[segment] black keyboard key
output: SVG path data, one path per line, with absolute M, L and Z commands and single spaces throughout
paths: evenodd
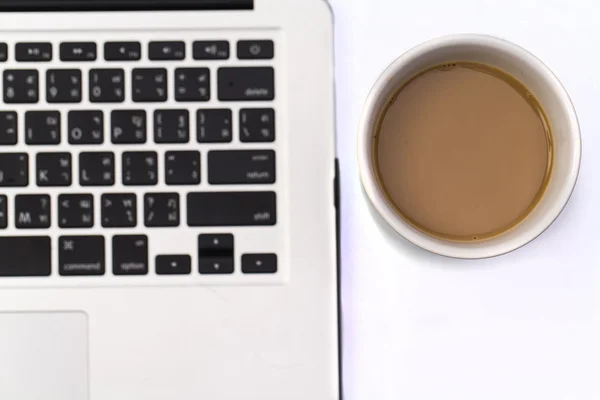
M 175 72 L 175 99 L 179 102 L 205 102 L 210 100 L 211 89 L 210 80 L 210 70 L 207 68 L 178 68 Z
M 51 237 L 43 236 L 36 237 L 0 237 L 0 253 L 2 256 L 2 262 L 0 262 L 0 277 L 35 277 L 50 276 L 51 272 Z
M 276 169 L 275 152 L 271 150 L 249 150 L 247 151 L 210 151 L 208 154 L 208 165 L 209 183 L 214 184 L 272 184 L 276 182 Z
M 89 90 L 90 102 L 95 103 L 122 103 L 124 99 L 125 82 L 124 69 L 91 69 L 89 72 Z
M 104 116 L 102 111 L 90 110 L 70 111 L 68 115 L 68 127 L 69 131 L 68 135 L 70 144 L 77 145 L 102 144 L 104 141 Z
M 48 70 L 46 75 L 47 103 L 78 103 L 82 101 L 82 74 L 80 70 L 74 69 L 70 69 L 56 70 Z
M 82 152 L 79 156 L 79 170 L 80 186 L 112 186 L 115 182 L 115 164 L 114 153 L 110 152 Z
M 230 274 L 234 273 L 234 257 L 203 257 L 198 259 L 199 272 L 204 275 Z
M 61 236 L 59 239 L 59 272 L 61 276 L 101 276 L 105 274 L 105 240 L 103 236 Z
M 37 70 L 5 70 L 3 74 L 3 92 L 4 102 L 8 104 L 31 104 L 39 102 L 39 74 Z
M 276 273 L 278 269 L 277 262 L 277 256 L 274 254 L 246 254 L 242 256 L 242 272 L 246 274 L 272 274 Z
M 17 144 L 18 140 L 18 116 L 16 112 L 12 111 L 2 111 L 0 114 L 0 145 L 13 145 Z
M 158 156 L 156 152 L 124 152 L 122 156 L 122 183 L 126 186 L 152 186 L 158 184 Z
M 193 227 L 212 226 L 271 226 L 276 224 L 276 194 L 272 192 L 199 192 L 197 193 L 189 193 L 187 197 L 187 215 L 188 225 Z
M 258 142 L 275 142 L 275 111 L 272 109 L 240 109 L 240 140 L 245 143 Z
M 166 185 L 196 185 L 200 184 L 201 176 L 200 153 L 196 151 L 170 151 L 165 154 Z
M 52 60 L 52 44 L 48 42 L 40 42 L 36 43 L 30 42 L 32 43 L 17 43 L 15 47 L 15 57 L 17 61 L 22 62 L 47 62 Z
M 177 109 L 173 110 L 156 110 L 154 113 L 154 141 L 157 143 L 188 143 L 190 134 L 189 123 L 189 111 L 184 109 Z
M 126 235 L 121 236 L 114 236 L 112 241 L 113 247 L 113 271 L 114 275 L 144 275 L 148 274 L 148 237 L 144 235 Z
M 60 113 L 57 111 L 27 111 L 25 114 L 26 143 L 30 145 L 53 145 L 60 144 L 61 140 L 61 122 Z
M 167 70 L 163 68 L 159 68 L 145 69 L 139 68 L 132 71 L 132 82 L 133 86 L 132 95 L 134 102 L 165 102 L 167 99 L 167 89 L 168 85 Z
M 36 168 L 37 185 L 41 187 L 64 187 L 72 185 L 72 162 L 70 153 L 38 153 L 36 159 Z
M 135 194 L 131 193 L 123 193 L 119 194 L 103 194 L 101 200 L 102 207 L 101 211 L 102 217 L 102 226 L 106 228 L 120 228 L 135 227 L 137 224 L 137 198 Z
M 156 257 L 156 273 L 159 275 L 187 275 L 191 274 L 191 257 L 187 255 L 160 255 Z
M 0 187 L 24 187 L 28 186 L 29 180 L 28 153 L 0 153 Z
M 18 229 L 46 229 L 51 227 L 51 199 L 49 195 L 17 195 L 15 198 L 15 224 Z
M 8 47 L 7 43 L 1 42 L 0 45 L 0 62 L 6 62 L 8 59 Z
M 228 41 L 195 41 L 193 44 L 193 58 L 196 60 L 222 60 L 229 59 L 230 55 L 230 45 Z
M 180 201 L 179 194 L 175 193 L 150 193 L 145 195 L 144 199 L 145 209 L 144 207 L 145 225 L 147 227 L 176 227 L 180 225 Z
M 202 274 L 232 274 L 234 271 L 234 237 L 230 234 L 204 234 L 198 236 L 198 254 L 199 272 Z
M 106 61 L 136 61 L 141 59 L 141 44 L 138 42 L 106 42 L 104 46 L 104 56 Z
M 60 55 L 61 61 L 70 62 L 80 61 L 81 62 L 89 62 L 97 60 L 97 47 L 96 43 L 92 42 L 65 42 L 60 44 Z
M 242 40 L 237 42 L 237 55 L 239 59 L 244 60 L 269 60 L 274 58 L 274 44 L 272 40 Z
M 0 195 L 0 229 L 6 229 L 8 226 L 8 203 L 7 205 L 8 200 L 6 195 Z
M 224 67 L 218 69 L 218 98 L 222 101 L 263 101 L 274 100 L 275 94 L 274 69 L 271 67 Z
M 112 143 L 117 144 L 139 144 L 146 143 L 147 137 L 146 110 L 116 110 L 111 112 L 111 135 Z
M 92 228 L 94 225 L 94 198 L 92 194 L 64 194 L 59 196 L 58 201 L 59 205 L 58 212 L 59 224 L 60 228 Z
M 197 111 L 197 141 L 200 143 L 227 143 L 232 141 L 232 111 L 229 109 L 202 109 Z
M 149 51 L 148 55 L 150 60 L 184 60 L 186 53 L 186 47 L 185 42 L 181 41 L 156 41 L 149 43 Z

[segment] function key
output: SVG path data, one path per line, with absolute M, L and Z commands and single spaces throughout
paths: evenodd
M 240 140 L 245 143 L 258 142 L 275 142 L 275 111 L 272 109 L 242 109 L 240 112 Z
M 28 154 L 24 153 L 2 153 L 0 156 L 0 187 L 24 187 L 28 186 L 29 180 Z
M 59 272 L 61 276 L 100 276 L 105 274 L 105 240 L 103 236 L 63 236 L 59 238 Z
M 132 70 L 132 79 L 133 91 L 132 96 L 134 102 L 165 102 L 167 99 L 167 70 L 163 68 L 144 69 L 140 68 Z
M 181 41 L 159 41 L 155 42 L 149 42 L 149 60 L 185 60 L 186 49 L 185 42 Z
M 148 272 L 148 237 L 144 235 L 126 235 L 122 236 L 114 236 L 112 241 L 113 253 L 113 271 L 114 275 L 146 275 Z
M 8 225 L 8 220 L 7 216 L 8 212 L 7 197 L 6 195 L 0 195 L 0 229 L 6 229 Z
M 200 109 L 197 113 L 197 141 L 200 143 L 228 143 L 232 141 L 232 111 L 229 109 Z
M 72 177 L 72 168 L 71 153 L 38 153 L 36 159 L 37 185 L 41 187 L 62 187 L 71 185 Z
M 39 74 L 37 70 L 5 70 L 3 74 L 3 84 L 4 90 L 3 92 L 4 102 L 9 104 L 26 103 L 37 103 L 39 99 Z
M 17 130 L 18 128 L 18 117 L 16 112 L 12 111 L 4 111 L 0 113 L 0 145 L 13 145 L 17 144 L 18 140 Z
M 106 42 L 104 46 L 104 55 L 106 61 L 136 61 L 141 59 L 141 46 L 140 42 Z
M 80 70 L 76 69 L 66 69 L 62 70 L 48 70 L 46 79 L 47 101 L 49 103 L 79 103 L 82 99 L 82 74 Z
M 8 45 L 5 43 L 0 43 L 0 62 L 4 62 L 8 60 Z
M 15 57 L 17 61 L 24 62 L 44 62 L 51 61 L 52 57 L 52 44 L 48 42 L 38 42 L 34 43 L 32 42 L 30 43 L 17 43 L 15 49 Z
M 275 95 L 274 69 L 270 67 L 229 67 L 225 68 L 219 68 L 218 73 L 218 96 L 220 101 L 258 101 L 273 100 Z
M 65 42 L 60 44 L 60 57 L 62 61 L 70 62 L 73 61 L 95 61 L 97 58 L 97 47 L 96 43 L 92 42 Z
M 277 255 L 273 254 L 246 254 L 242 256 L 242 272 L 245 274 L 273 274 L 277 272 Z
M 57 111 L 27 111 L 25 114 L 26 143 L 32 145 L 53 145 L 60 144 L 61 140 L 61 122 L 60 113 Z
M 15 198 L 15 226 L 19 229 L 45 229 L 50 228 L 51 222 L 51 200 L 49 195 L 17 195 Z
M 269 40 L 242 40 L 237 43 L 237 54 L 239 59 L 244 60 L 248 60 L 252 59 L 261 60 L 274 59 L 274 45 L 273 41 Z
M 99 110 L 79 110 L 77 111 L 70 111 L 68 117 L 69 143 L 74 145 L 95 144 L 102 144 L 104 140 L 104 119 L 103 112 Z
M 195 60 L 222 60 L 229 59 L 230 55 L 230 45 L 228 41 L 195 41 L 193 44 L 193 56 Z
M 101 198 L 101 208 L 102 226 L 106 228 L 120 228 L 135 227 L 137 224 L 137 196 L 132 193 L 123 193 L 121 194 L 104 194 Z

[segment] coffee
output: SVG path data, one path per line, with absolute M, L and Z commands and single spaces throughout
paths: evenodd
M 514 227 L 528 215 L 543 195 L 551 174 L 553 159 L 552 136 L 543 109 L 535 98 L 518 80 L 498 69 L 475 63 L 457 63 L 439 66 L 425 71 L 412 79 L 399 90 L 382 113 L 374 141 L 374 157 L 379 183 L 389 202 L 404 219 L 423 232 L 448 240 L 469 241 L 486 239 L 500 234 Z

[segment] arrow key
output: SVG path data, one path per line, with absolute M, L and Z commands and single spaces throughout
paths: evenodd
M 245 274 L 271 274 L 276 273 L 278 269 L 277 264 L 277 255 L 273 254 L 246 254 L 242 256 L 242 272 Z
M 191 257 L 187 255 L 160 255 L 156 257 L 156 273 L 159 275 L 187 275 L 191 273 Z

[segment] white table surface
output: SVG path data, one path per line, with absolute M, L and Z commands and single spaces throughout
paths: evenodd
M 345 394 L 347 400 L 577 400 L 600 399 L 600 131 L 600 4 L 593 0 L 331 0 L 335 13 L 336 26 L 338 149 L 341 162 L 344 225 L 342 243 Z M 465 32 L 495 34 L 524 46 L 545 61 L 561 79 L 571 95 L 580 118 L 584 144 L 582 171 L 574 196 L 558 221 L 539 239 L 519 251 L 496 259 L 472 262 L 452 260 L 429 254 L 402 241 L 375 221 L 362 195 L 356 164 L 355 134 L 361 107 L 375 79 L 393 59 L 411 47 L 427 39 L 446 34 Z

